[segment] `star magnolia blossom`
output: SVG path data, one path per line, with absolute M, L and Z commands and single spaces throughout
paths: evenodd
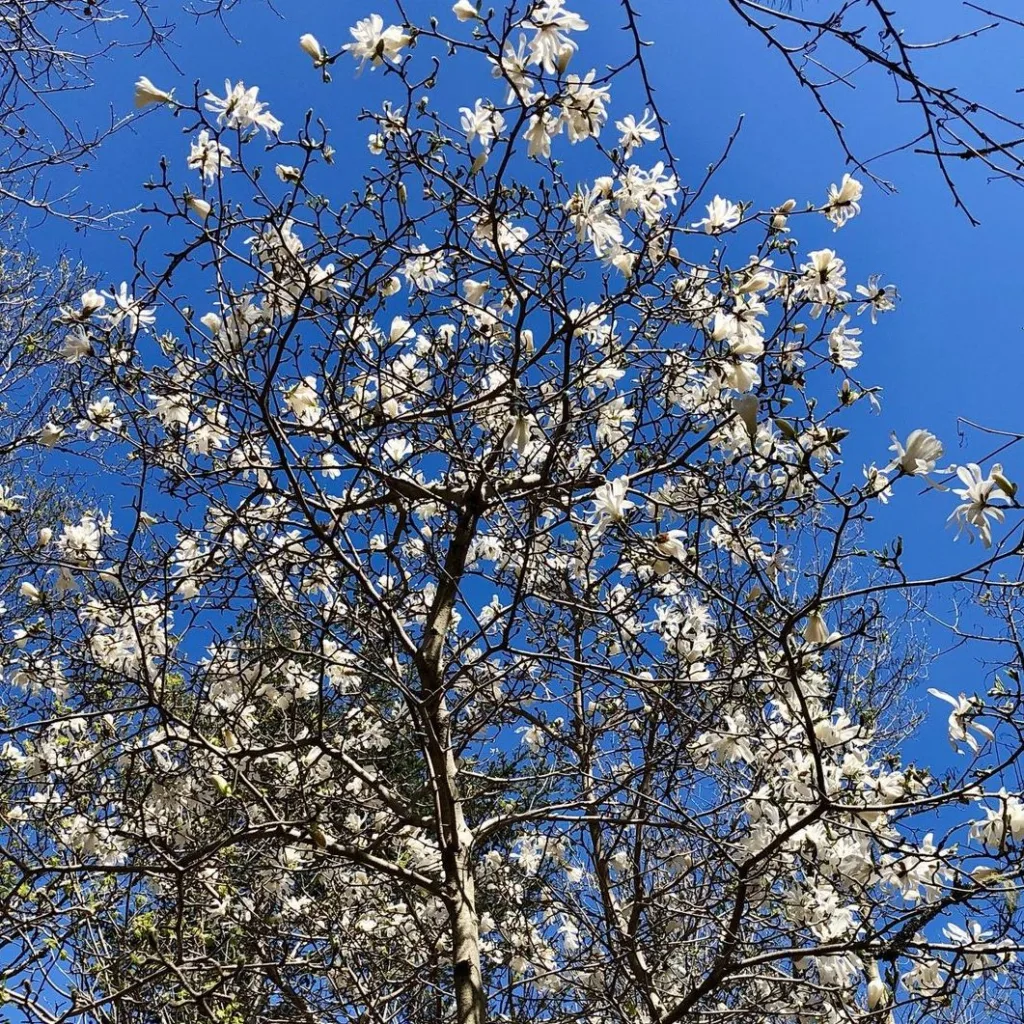
M 989 741 L 994 740 L 994 734 L 989 728 L 973 719 L 981 707 L 980 703 L 969 699 L 963 693 L 955 698 L 943 691 L 929 687 L 928 693 L 952 706 L 953 710 L 949 716 L 948 723 L 950 744 L 958 751 L 958 744 L 963 742 L 976 754 L 979 749 L 979 742 L 974 733 Z
M 232 163 L 230 152 L 226 146 L 211 137 L 209 131 L 203 129 L 192 144 L 188 157 L 187 164 L 190 169 L 197 170 L 207 183 L 211 183 L 222 174 L 223 170 L 230 167 Z
M 459 0 L 453 5 L 452 10 L 458 20 L 462 22 L 475 20 L 479 18 L 479 13 L 477 7 L 469 0 Z
M 606 482 L 600 486 L 594 491 L 593 502 L 596 519 L 596 529 L 601 531 L 611 522 L 617 522 L 624 519 L 628 510 L 634 507 L 634 503 L 627 498 L 629 483 L 628 478 L 620 477 L 614 480 Z
M 901 443 L 894 435 L 890 450 L 895 453 L 892 461 L 887 469 L 897 469 L 909 475 L 926 475 L 934 471 L 937 463 L 944 453 L 943 445 L 935 436 L 926 430 L 917 429 L 910 434 L 905 443 Z
M 738 205 L 717 195 L 707 206 L 707 217 L 693 226 L 702 228 L 708 234 L 716 234 L 734 229 L 740 224 L 742 217 L 742 210 Z
M 638 122 L 633 115 L 629 115 L 615 124 L 620 133 L 619 145 L 623 148 L 623 155 L 625 159 L 629 159 L 634 151 L 647 142 L 655 142 L 660 138 L 660 134 L 655 126 L 657 120 L 646 108 L 643 116 Z
M 824 214 L 835 226 L 835 231 L 842 227 L 861 211 L 860 202 L 863 195 L 863 185 L 848 174 L 844 174 L 842 181 L 839 186 L 833 184 L 829 186 L 828 198 L 823 209 Z
M 373 68 L 381 66 L 386 60 L 397 64 L 402 49 L 409 44 L 410 38 L 400 26 L 392 25 L 385 28 L 381 16 L 374 14 L 361 20 L 350 30 L 354 42 L 346 44 L 341 49 L 348 52 L 364 66 L 368 61 Z
M 985 547 L 990 547 L 992 543 L 991 520 L 1002 523 L 1006 513 L 995 503 L 1008 504 L 1012 499 L 1012 495 L 1008 494 L 1001 464 L 994 463 L 987 478 L 977 464 L 971 463 L 957 468 L 957 476 L 965 487 L 953 489 L 953 493 L 963 501 L 951 514 L 950 520 L 959 522 L 958 536 L 965 528 L 977 532 Z
M 259 87 L 246 88 L 242 81 L 233 85 L 229 80 L 225 80 L 225 97 L 221 98 L 211 93 L 206 94 L 206 110 L 217 114 L 217 124 L 232 129 L 243 129 L 255 126 L 263 128 L 268 136 L 281 131 L 282 123 L 268 111 L 266 104 L 258 100 Z

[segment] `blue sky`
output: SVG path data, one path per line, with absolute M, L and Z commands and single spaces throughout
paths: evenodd
M 962 461 L 986 454 L 982 438 L 958 451 L 956 429 L 958 414 L 1004 430 L 1020 426 L 1015 388 L 1021 377 L 1021 319 L 1014 277 L 1024 191 L 1006 182 L 988 183 L 970 166 L 961 177 L 964 194 L 982 225 L 974 228 L 956 209 L 935 166 L 924 157 L 898 153 L 876 168 L 899 188 L 893 195 L 868 186 L 861 216 L 834 237 L 824 221 L 807 234 L 803 249 L 835 245 L 848 263 L 852 284 L 877 271 L 900 287 L 900 310 L 866 332 L 861 376 L 884 387 L 883 414 L 863 420 L 845 448 L 849 472 L 859 475 L 862 462 L 886 462 L 889 434 L 926 426 L 945 440 L 950 459 Z M 647 52 L 649 70 L 684 180 L 693 185 L 720 153 L 741 114 L 745 122 L 729 160 L 716 177 L 710 191 L 765 207 L 787 199 L 823 202 L 828 185 L 847 171 L 840 148 L 809 94 L 721 0 L 638 0 L 644 36 L 656 43 Z M 332 126 L 339 157 L 336 185 L 347 193 L 364 161 L 366 128 L 354 121 L 359 109 L 379 103 L 381 74 L 356 76 L 353 62 L 341 61 L 333 68 L 334 83 L 323 85 L 296 43 L 301 32 L 312 31 L 333 51 L 348 39 L 348 26 L 375 10 L 394 18 L 390 5 L 332 0 L 291 0 L 276 13 L 260 0 L 243 0 L 227 22 L 236 42 L 210 18 L 197 25 L 181 18 L 180 5 L 162 4 L 165 15 L 181 20 L 167 56 L 123 48 L 97 70 L 97 88 L 73 98 L 75 115 L 84 126 L 130 111 L 134 79 L 141 74 L 187 98 L 194 85 L 219 91 L 225 78 L 258 86 L 274 113 L 293 129 L 311 105 Z M 187 145 L 164 109 L 154 109 L 112 140 L 74 184 L 97 204 L 123 208 L 147 202 L 142 182 L 159 173 L 159 158 L 166 154 L 177 182 L 192 182 L 184 167 Z M 906 536 L 909 570 L 927 573 L 976 555 L 944 525 L 955 499 L 937 493 L 918 500 L 908 486 L 880 516 L 877 537 Z M 1006 29 L 922 57 L 922 68 L 943 82 L 1012 99 L 1023 31 Z M 881 75 L 863 75 L 836 97 L 860 154 L 875 154 L 914 133 L 913 111 L 894 105 L 891 84 Z M 131 274 L 131 254 L 120 235 L 136 235 L 144 222 L 138 218 L 122 231 L 76 235 L 52 220 L 33 239 L 43 251 L 64 246 L 81 257 L 104 287 Z M 935 38 L 984 20 L 953 2 L 900 0 L 894 6 L 911 39 Z M 574 7 L 592 23 L 578 62 L 587 66 L 612 58 L 628 40 L 620 31 L 622 12 L 613 0 L 580 0 Z M 478 68 L 467 82 L 450 74 L 434 97 L 449 113 L 494 89 Z M 412 17 L 450 17 L 448 4 L 413 0 L 405 6 Z M 628 88 L 617 91 L 613 116 L 642 111 L 642 99 Z M 1011 477 L 1024 477 L 1012 452 L 1004 461 Z M 805 12 L 830 8 L 823 0 L 802 0 Z M 977 687 L 978 682 L 933 681 L 952 689 Z M 156 237 L 150 240 L 154 255 L 171 244 Z M 935 715 L 935 736 L 945 731 Z

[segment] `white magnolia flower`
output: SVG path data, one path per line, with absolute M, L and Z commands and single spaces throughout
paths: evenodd
M 1000 963 L 1000 958 L 993 954 L 994 948 L 990 941 L 993 935 L 991 930 L 984 929 L 978 921 L 969 920 L 966 928 L 951 923 L 945 926 L 942 930 L 944 936 L 952 943 L 962 948 L 964 968 L 967 972 L 974 972 L 992 968 Z
M 83 327 L 77 326 L 65 336 L 60 353 L 61 357 L 70 364 L 75 364 L 93 351 L 91 339 Z
M 524 453 L 530 444 L 536 424 L 535 416 L 529 414 L 521 414 L 513 419 L 506 433 L 504 441 L 504 449 L 515 447 L 520 454 Z
M 49 421 L 40 430 L 37 435 L 37 439 L 39 443 L 46 447 L 52 447 L 64 436 L 64 429 Z
M 531 117 L 523 137 L 528 143 L 527 155 L 532 158 L 540 157 L 547 158 L 551 156 L 551 140 L 560 129 L 562 123 L 546 112 L 531 116 Z
M 996 849 L 1000 849 L 1008 838 L 1017 843 L 1024 839 L 1024 803 L 1018 797 L 1011 795 L 1003 788 L 994 796 L 1000 801 L 996 808 L 982 807 L 986 816 L 984 820 L 972 822 L 970 835 L 986 846 Z
M 58 546 L 63 556 L 69 561 L 77 565 L 85 565 L 95 562 L 99 557 L 104 529 L 94 515 L 86 515 L 76 524 L 65 524 L 58 540 Z
M 129 294 L 127 282 L 122 282 L 119 289 L 108 293 L 114 304 L 114 308 L 105 316 L 111 326 L 115 327 L 126 321 L 130 330 L 133 334 L 141 327 L 150 327 L 156 322 L 156 314 L 152 309 L 143 305 L 141 301 Z
M 620 188 L 615 194 L 620 216 L 632 211 L 638 211 L 647 225 L 655 225 L 669 204 L 676 204 L 678 192 L 678 183 L 674 174 L 666 173 L 664 164 L 659 161 L 648 172 L 632 164 L 627 170 L 626 174 L 620 178 Z
M 304 425 L 313 425 L 322 417 L 322 409 L 319 402 L 317 380 L 312 376 L 305 376 L 303 380 L 293 385 L 285 391 L 285 402 L 289 409 L 298 421 Z
M 757 420 L 759 404 L 756 395 L 744 395 L 732 400 L 732 408 L 743 424 L 753 444 L 757 434 Z
M 578 190 L 566 204 L 566 208 L 574 225 L 577 242 L 583 242 L 585 238 L 592 243 L 596 255 L 601 256 L 609 252 L 619 253 L 623 243 L 623 232 L 622 223 L 613 211 L 612 203 L 598 186 L 589 191 Z
M 863 471 L 865 478 L 865 493 L 867 497 L 876 498 L 885 505 L 892 496 L 892 491 L 889 478 L 887 474 L 873 464 L 868 467 L 864 467 Z
M 469 0 L 459 0 L 452 6 L 452 12 L 460 22 L 464 22 L 478 19 L 480 16 L 477 7 Z
M 722 379 L 725 386 L 742 393 L 749 392 L 760 380 L 759 372 L 756 364 L 747 360 L 740 359 L 724 362 L 721 367 Z
M 341 48 L 348 52 L 364 66 L 368 61 L 373 68 L 382 65 L 385 60 L 397 63 L 400 55 L 400 50 L 410 42 L 410 37 L 400 26 L 392 25 L 385 28 L 381 15 L 373 14 L 359 21 L 349 30 L 355 42 L 346 44 Z
M 729 763 L 738 761 L 751 764 L 756 758 L 750 740 L 752 731 L 744 713 L 740 711 L 735 714 L 725 714 L 722 718 L 722 728 L 701 734 L 693 743 L 691 749 L 694 755 L 701 761 L 712 755 L 720 762 Z
M 395 316 L 392 320 L 388 330 L 388 339 L 390 344 L 398 344 L 402 342 L 410 341 L 415 338 L 415 331 L 411 328 L 411 322 L 400 316 Z
M 803 638 L 809 644 L 815 646 L 826 644 L 832 637 L 821 614 L 813 611 L 808 617 L 803 632 Z
M 1003 489 L 1004 476 L 1001 464 L 994 464 L 989 475 L 985 477 L 977 464 L 972 463 L 957 468 L 957 476 L 965 487 L 953 489 L 953 493 L 963 500 L 948 519 L 958 521 L 960 525 L 957 536 L 966 528 L 976 531 L 986 548 L 992 543 L 990 518 L 1001 523 L 1004 518 L 1004 511 L 993 502 L 1009 503 L 1010 498 Z
M 594 85 L 595 72 L 591 70 L 584 78 L 574 75 L 568 75 L 562 99 L 562 109 L 561 124 L 565 125 L 570 143 L 574 144 L 599 135 L 600 130 L 607 118 L 607 104 L 610 100 L 610 87 Z
M 782 204 L 772 210 L 772 215 L 770 223 L 771 229 L 776 232 L 788 232 L 789 228 L 787 227 L 788 217 L 796 207 L 796 200 L 792 199 L 788 199 Z
M 889 312 L 895 309 L 897 296 L 897 291 L 894 285 L 880 286 L 880 274 L 870 275 L 867 285 L 856 285 L 856 293 L 865 300 L 858 307 L 857 312 L 858 316 L 869 309 L 872 324 L 877 323 L 877 314 L 885 312 Z
M 520 730 L 522 733 L 522 741 L 529 749 L 531 753 L 536 754 L 546 745 L 547 738 L 545 732 L 535 724 Z
M 431 292 L 439 284 L 447 283 L 450 279 L 446 271 L 444 259 L 442 253 L 429 251 L 425 245 L 420 245 L 415 251 L 414 255 L 405 260 L 399 271 L 406 279 L 409 285 L 421 291 Z
M 523 23 L 523 29 L 534 29 L 535 33 L 528 43 L 530 62 L 539 66 L 550 75 L 564 70 L 572 54 L 577 48 L 577 44 L 569 38 L 567 32 L 587 30 L 588 24 L 578 14 L 564 10 L 565 0 L 544 0 L 533 8 L 529 17 Z
M 848 174 L 844 174 L 841 184 L 837 187 L 834 183 L 829 186 L 828 198 L 822 212 L 835 226 L 836 231 L 861 211 L 859 204 L 863 194 L 863 185 Z
M 197 170 L 207 183 L 211 183 L 227 168 L 231 166 L 232 162 L 228 148 L 216 140 L 212 139 L 208 130 L 202 130 L 192 144 L 186 165 L 191 169 Z
M 687 535 L 685 530 L 675 529 L 657 534 L 654 539 L 654 547 L 660 557 L 667 560 L 685 561 L 687 553 L 686 545 Z
M 225 97 L 221 98 L 211 93 L 206 94 L 206 110 L 217 114 L 218 124 L 229 129 L 243 129 L 255 126 L 263 128 L 268 135 L 279 132 L 282 126 L 281 122 L 269 112 L 265 103 L 258 100 L 259 88 L 254 86 L 247 89 L 242 81 L 233 85 L 229 80 L 225 80 Z
M 867 969 L 868 983 L 866 992 L 868 1009 L 874 1011 L 887 1005 L 891 1000 L 892 996 L 888 987 L 881 979 L 877 963 L 871 963 Z
M 830 331 L 829 338 L 829 351 L 832 362 L 837 366 L 848 369 L 855 368 L 862 354 L 861 343 L 857 337 L 862 333 L 861 329 L 848 327 L 850 320 L 849 316 L 844 315 L 839 324 Z
M 815 306 L 812 314 L 817 316 L 822 307 L 827 307 L 846 301 L 849 297 L 847 293 L 841 290 L 846 282 L 846 269 L 844 261 L 838 257 L 834 250 L 828 248 L 810 252 L 807 261 L 800 266 L 803 274 L 797 285 L 798 293 L 808 298 Z
M 278 164 L 275 168 L 275 174 L 283 183 L 296 183 L 301 180 L 302 172 L 299 168 L 292 165 Z
M 629 159 L 635 149 L 639 148 L 646 142 L 657 141 L 660 136 L 659 131 L 654 127 L 656 120 L 653 114 L 646 108 L 640 122 L 631 114 L 616 122 L 615 126 L 620 132 L 619 145 L 623 148 L 623 159 Z
M 117 408 L 110 396 L 105 396 L 89 404 L 86 410 L 86 417 L 77 423 L 77 428 L 82 431 L 87 432 L 90 440 L 96 440 L 102 430 L 115 433 L 121 429 L 122 421 L 117 414 Z
M 467 144 L 477 139 L 485 150 L 490 148 L 492 141 L 498 137 L 505 127 L 505 120 L 502 114 L 483 100 L 477 99 L 473 108 L 464 107 L 460 108 L 461 120 L 461 126 L 466 135 Z
M 383 448 L 385 454 L 391 461 L 400 462 L 404 460 L 414 450 L 411 444 L 406 438 L 396 437 L 388 440 L 384 443 Z
M 716 234 L 735 228 L 742 220 L 742 211 L 740 206 L 720 196 L 716 195 L 706 208 L 707 216 L 693 226 L 702 228 L 708 234 Z
M 629 483 L 629 476 L 620 476 L 614 480 L 606 482 L 595 489 L 593 499 L 593 511 L 596 517 L 593 531 L 597 536 L 604 530 L 609 522 L 618 522 L 624 519 L 629 509 L 633 508 L 636 504 L 627 498 Z
M 931 433 L 923 429 L 918 429 L 911 432 L 904 445 L 894 436 L 890 450 L 896 454 L 886 470 L 898 469 L 909 475 L 926 475 L 935 469 L 937 461 L 942 457 L 944 450 L 942 443 Z
M 142 108 L 152 104 L 164 104 L 173 102 L 173 92 L 168 92 L 158 88 L 145 76 L 141 76 L 135 83 L 134 104 L 136 108 Z
M 106 296 L 95 289 L 90 288 L 81 295 L 79 308 L 62 307 L 59 320 L 70 323 L 81 323 L 89 320 L 106 305 Z
M 186 198 L 186 202 L 189 208 L 203 220 L 209 217 L 212 210 L 212 205 L 207 201 L 189 194 Z
M 976 754 L 981 747 L 973 732 L 977 733 L 985 740 L 994 740 L 994 733 L 985 726 L 973 720 L 982 707 L 978 698 L 968 698 L 962 693 L 956 698 L 945 692 L 935 688 L 929 688 L 927 693 L 951 705 L 953 709 L 948 718 L 948 732 L 951 745 L 959 752 L 958 743 L 963 742 Z

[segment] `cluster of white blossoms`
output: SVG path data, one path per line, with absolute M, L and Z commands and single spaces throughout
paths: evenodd
M 207 977 L 252 979 L 324 1014 L 427 1018 L 414 988 L 499 993 L 525 1019 L 662 1022 L 767 1018 L 835 1023 L 918 1003 L 923 1014 L 1007 971 L 1015 953 L 998 906 L 1017 890 L 1024 807 L 1008 773 L 986 762 L 1015 729 L 1008 704 L 932 691 L 953 708 L 944 729 L 970 769 L 948 779 L 900 759 L 906 721 L 899 701 L 919 662 L 885 596 L 908 582 L 894 555 L 858 590 L 864 522 L 923 481 L 944 501 L 943 475 L 956 472 L 954 523 L 990 547 L 1017 497 L 1001 465 L 944 467 L 941 441 L 916 429 L 852 481 L 841 463 L 855 408 L 878 408 L 874 389 L 855 376 L 872 356 L 871 325 L 895 308 L 895 288 L 855 274 L 823 241 L 859 214 L 864 190 L 849 174 L 803 210 L 698 194 L 676 175 L 656 113 L 623 112 L 614 149 L 600 140 L 613 108 L 611 73 L 572 71 L 587 23 L 561 0 L 527 2 L 497 36 L 497 16 L 461 0 L 447 19 L 419 26 L 361 17 L 341 51 L 374 70 L 393 99 L 375 109 L 363 181 L 337 186 L 334 151 L 308 124 L 291 140 L 253 87 L 230 83 L 194 104 L 187 165 L 218 192 L 199 199 L 172 181 L 156 191 L 160 215 L 188 232 L 188 254 L 144 263 L 134 290 L 88 291 L 61 315 L 62 355 L 75 379 L 31 443 L 122 457 L 128 510 L 70 516 L 33 540 L 4 629 L 0 672 L 27 715 L 0 740 L 0 813 L 77 885 L 85 943 L 98 907 L 116 907 L 142 952 L 133 966 L 97 950 L 93 977 L 115 965 L 148 993 L 168 963 L 199 992 Z M 432 77 L 450 52 L 480 58 L 482 94 L 435 112 Z M 298 45 L 323 75 L 338 57 L 307 33 Z M 142 77 L 136 103 L 185 107 Z M 258 128 L 273 140 L 263 175 Z

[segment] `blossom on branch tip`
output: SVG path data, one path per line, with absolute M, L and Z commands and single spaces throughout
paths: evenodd
M 358 21 L 350 31 L 354 41 L 343 46 L 343 50 L 350 53 L 363 67 L 368 61 L 373 68 L 381 66 L 386 60 L 398 64 L 401 49 L 411 41 L 411 37 L 399 26 L 392 25 L 385 28 L 381 15 L 374 14 Z
M 203 129 L 192 144 L 186 165 L 191 169 L 198 171 L 206 183 L 210 184 L 223 173 L 223 170 L 232 166 L 232 162 L 228 148 L 211 137 L 209 131 Z
M 300 47 L 304 52 L 308 54 L 313 61 L 315 67 L 321 67 L 325 61 L 326 53 L 322 46 L 315 36 L 309 33 L 306 33 L 300 36 L 299 43 Z
M 173 102 L 173 92 L 168 92 L 158 88 L 145 76 L 141 76 L 135 83 L 134 104 L 136 108 L 142 108 L 154 104 L 165 104 Z
M 602 533 L 610 522 L 621 522 L 631 508 L 635 507 L 635 503 L 628 499 L 629 477 L 621 476 L 611 481 L 607 481 L 596 488 L 593 494 L 593 510 L 595 517 L 592 532 L 596 537 Z
M 949 704 L 953 709 L 948 718 L 948 736 L 953 749 L 959 751 L 958 744 L 963 742 L 976 754 L 981 747 L 974 733 L 991 742 L 995 739 L 994 733 L 987 727 L 973 719 L 982 709 L 982 703 L 976 698 L 968 698 L 963 692 L 956 698 L 945 692 L 936 688 L 928 688 L 928 694 Z
M 863 193 L 863 187 L 860 182 L 853 178 L 848 174 L 844 174 L 840 186 L 833 184 L 829 186 L 828 198 L 822 210 L 824 214 L 835 226 L 835 231 L 842 227 L 861 211 L 860 203 Z
M 645 109 L 643 117 L 639 121 L 631 114 L 616 122 L 615 126 L 620 132 L 619 144 L 623 150 L 623 159 L 629 159 L 635 149 L 640 148 L 644 143 L 657 141 L 660 137 L 660 132 L 653 126 L 657 123 L 654 116 L 649 110 Z
M 571 56 L 577 50 L 577 44 L 567 36 L 570 31 L 585 31 L 589 25 L 578 15 L 564 9 L 565 0 L 545 0 L 535 5 L 529 16 L 523 23 L 523 28 L 536 30 L 528 44 L 531 63 L 538 65 L 549 74 L 564 71 Z
M 254 86 L 247 89 L 242 81 L 233 85 L 229 80 L 225 80 L 225 94 L 223 98 L 208 92 L 205 97 L 207 110 L 217 114 L 218 124 L 229 129 L 243 129 L 255 126 L 262 128 L 268 135 L 279 132 L 283 123 L 272 115 L 264 102 L 258 100 L 259 87 Z
M 985 547 L 990 547 L 992 543 L 990 519 L 1001 523 L 1006 514 L 994 502 L 1008 504 L 1011 500 L 1003 484 L 1010 486 L 1003 475 L 1002 464 L 994 464 L 989 475 L 985 477 L 977 464 L 972 463 L 956 468 L 957 477 L 965 486 L 953 489 L 953 494 L 963 500 L 949 517 L 949 521 L 956 520 L 960 525 L 957 536 L 965 529 L 976 531 Z
M 944 452 L 943 445 L 936 436 L 923 429 L 915 429 L 908 437 L 905 443 L 901 443 L 894 434 L 890 451 L 895 453 L 892 462 L 886 467 L 885 472 L 897 469 L 908 475 L 926 475 L 932 472 Z
M 186 205 L 203 220 L 209 217 L 212 210 L 212 205 L 207 201 L 190 194 L 186 198 Z
M 460 22 L 465 22 L 479 19 L 480 15 L 476 6 L 469 0 L 458 0 L 452 7 L 452 12 Z
M 724 231 L 732 230 L 739 225 L 742 219 L 742 210 L 740 206 L 716 194 L 706 208 L 707 216 L 693 226 L 702 228 L 706 234 L 716 235 Z

